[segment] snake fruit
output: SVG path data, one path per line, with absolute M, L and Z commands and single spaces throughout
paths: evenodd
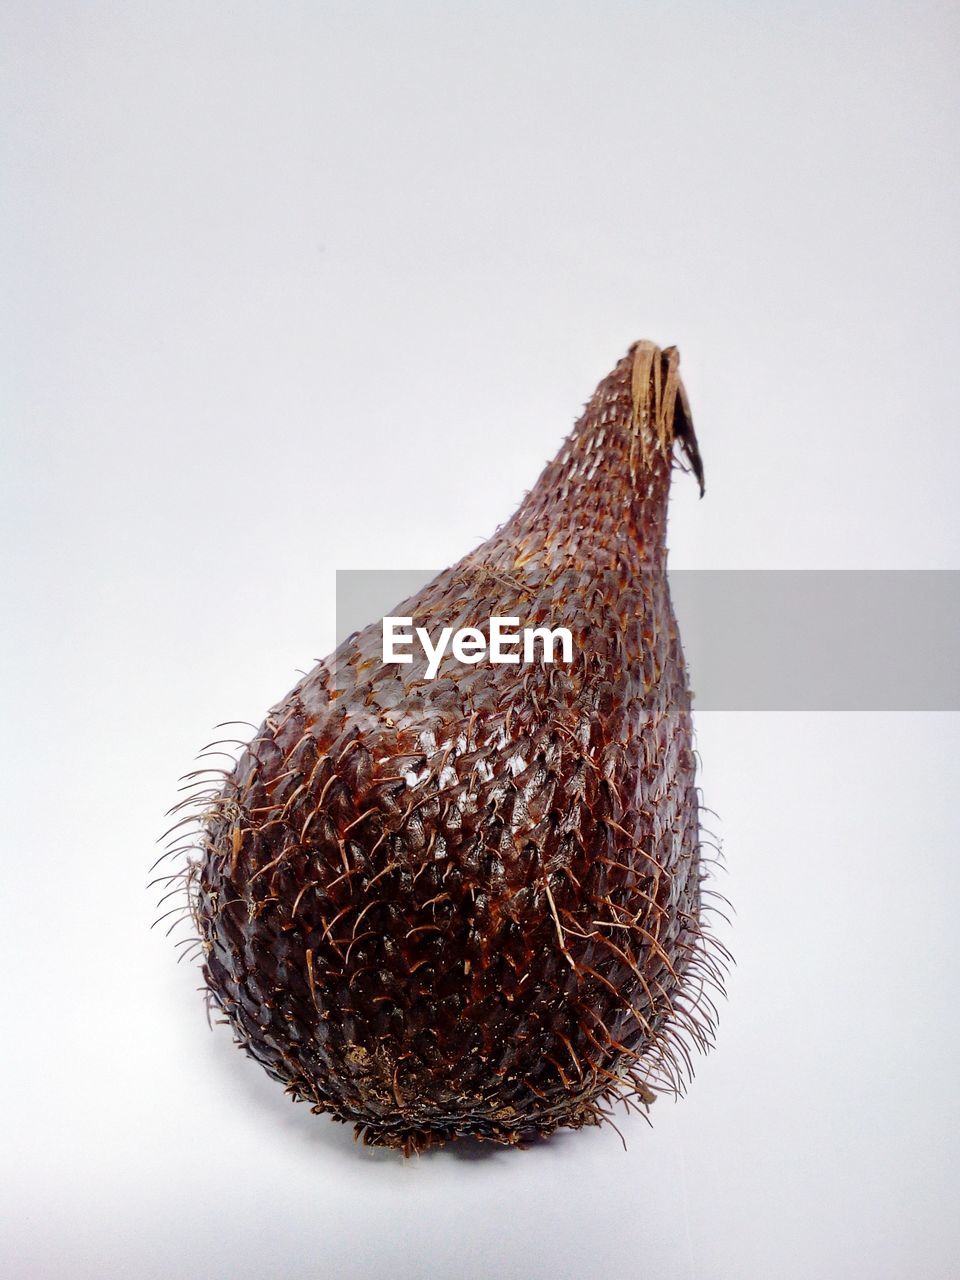
M 276 704 L 218 784 L 195 800 L 198 839 L 185 871 L 207 992 L 245 1050 L 295 1098 L 354 1127 L 365 1142 L 413 1152 L 464 1135 L 504 1144 L 605 1121 L 617 1099 L 644 1109 L 660 1091 L 679 1092 L 692 1073 L 690 1050 L 711 1044 L 725 954 L 705 926 L 705 887 L 687 675 L 666 575 L 666 517 L 672 470 L 703 472 L 676 350 L 640 341 L 600 383 L 573 430 L 512 517 L 493 536 L 393 610 L 435 633 L 507 617 L 531 627 L 568 627 L 575 642 L 571 660 L 465 664 L 449 652 L 429 679 L 423 654 L 402 665 L 383 662 L 381 620 L 346 640 Z

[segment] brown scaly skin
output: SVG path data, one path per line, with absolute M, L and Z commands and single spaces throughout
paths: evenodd
M 652 1100 L 655 1090 L 679 1090 L 690 1072 L 689 1045 L 704 1049 L 712 1038 L 714 1010 L 704 988 L 722 983 L 722 951 L 702 929 L 700 837 L 687 677 L 664 570 L 666 514 L 675 439 L 702 483 L 702 471 L 674 351 L 638 342 L 598 387 L 576 427 L 516 513 L 493 537 L 391 612 L 428 628 L 481 626 L 492 616 L 519 617 L 521 626 L 569 626 L 575 643 L 573 663 L 465 666 L 448 656 L 431 682 L 417 645 L 412 665 L 383 665 L 379 619 L 320 663 L 271 711 L 214 798 L 201 801 L 201 857 L 186 872 L 208 990 L 246 1050 L 295 1097 L 354 1126 L 366 1141 L 411 1151 L 466 1135 L 506 1144 L 602 1121 L 612 1099 Z

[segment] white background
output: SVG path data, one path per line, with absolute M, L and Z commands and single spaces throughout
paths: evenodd
M 259 717 L 333 641 L 334 568 L 449 564 L 511 513 L 601 377 L 635 338 L 678 344 L 706 464 L 707 499 L 680 477 L 672 512 L 673 564 L 694 567 L 958 567 L 958 8 L 956 4 L 474 3 L 8 3 L 2 12 L 3 638 L 3 1258 L 9 1277 L 655 1277 L 950 1277 L 958 1255 L 957 821 L 953 797 L 960 732 L 955 714 L 709 714 L 697 723 L 706 800 L 720 815 L 737 959 L 717 1045 L 683 1102 L 655 1104 L 652 1129 L 624 1118 L 627 1155 L 612 1130 L 569 1134 L 529 1152 L 439 1153 L 411 1162 L 354 1147 L 349 1131 L 294 1105 L 203 1016 L 196 970 L 176 966 L 143 884 L 177 781 L 219 720 Z M 887 642 L 909 654 L 909 619 Z

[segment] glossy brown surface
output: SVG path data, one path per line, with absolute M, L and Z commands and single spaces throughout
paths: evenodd
M 568 626 L 575 642 L 573 663 L 466 666 L 447 656 L 434 680 L 425 680 L 423 656 L 410 665 L 383 665 L 380 620 L 344 644 L 273 708 L 212 803 L 203 803 L 201 859 L 190 873 L 191 899 L 203 947 L 205 982 L 243 1047 L 298 1098 L 357 1127 L 366 1140 L 411 1150 L 464 1134 L 512 1144 L 529 1135 L 599 1121 L 611 1100 L 679 1089 L 690 1072 L 688 1046 L 705 1047 L 713 1028 L 705 986 L 720 979 L 715 953 L 702 929 L 698 808 L 686 672 L 664 572 L 666 512 L 675 440 L 703 476 L 674 354 L 640 342 L 600 384 L 579 422 L 515 515 L 493 537 L 392 611 L 428 628 L 484 626 L 490 616 L 519 617 L 522 625 Z

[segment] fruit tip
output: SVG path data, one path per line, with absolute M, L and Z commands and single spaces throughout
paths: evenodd
M 638 340 L 629 347 L 628 355 L 632 360 L 632 386 L 635 422 L 639 419 L 642 408 L 649 410 L 655 422 L 661 449 L 668 450 L 672 441 L 678 441 L 688 464 L 698 482 L 700 498 L 705 495 L 705 477 L 686 390 L 679 375 L 680 353 L 674 344 L 662 349 L 651 340 Z

